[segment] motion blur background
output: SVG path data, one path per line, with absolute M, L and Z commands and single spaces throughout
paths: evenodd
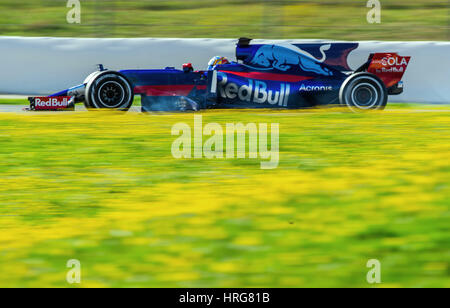
M 106 0 L 81 0 L 82 9 L 81 24 L 67 24 L 66 15 L 69 10 L 66 6 L 68 0 L 0 0 L 0 35 L 91 37 L 199 37 L 232 38 L 247 36 L 258 38 L 311 38 L 355 40 L 450 40 L 450 0 L 382 0 L 382 24 L 369 24 L 365 18 L 369 10 L 366 0 L 322 0 L 308 1 L 294 0 L 224 0 L 220 1 L 202 0 L 152 0 L 128 1 Z
M 82 287 L 372 287 L 367 280 L 367 261 L 376 257 L 382 264 L 382 287 L 450 287 L 449 201 L 450 197 L 450 109 L 448 105 L 407 104 L 390 104 L 384 112 L 355 114 L 342 108 L 280 111 L 248 110 L 209 110 L 202 113 L 204 123 L 280 123 L 280 167 L 274 170 L 260 170 L 260 161 L 251 159 L 175 160 L 171 153 L 172 141 L 171 128 L 179 122 L 194 126 L 192 113 L 149 115 L 101 111 L 66 113 L 0 113 L 0 287 L 68 287 L 66 261 L 77 258 L 82 266 Z M 449 2 L 441 0 L 382 0 L 382 24 L 368 24 L 366 0 L 273 1 L 253 0 L 99 1 L 81 0 L 81 24 L 67 24 L 67 0 L 0 0 L 0 36 L 231 38 L 245 36 L 270 39 L 399 40 L 450 40 Z M 15 86 L 21 89 L 47 81 L 56 88 L 65 75 L 85 77 L 91 64 L 117 62 L 129 69 L 125 44 L 112 45 L 107 51 L 90 41 L 80 44 L 84 52 L 75 52 L 77 44 L 74 39 L 63 40 L 65 45 L 55 47 L 54 39 L 2 38 L 0 44 L 0 89 Z M 430 53 L 409 44 L 397 43 L 409 46 L 419 55 L 408 70 L 407 83 L 423 76 L 425 89 L 448 92 L 447 54 L 434 47 Z M 425 67 L 447 73 L 430 78 L 425 72 L 411 74 L 420 61 L 433 59 Z M 0 99 L 0 105 L 25 105 L 26 99 Z M 148 50 L 138 49 L 134 61 L 150 56 Z M 74 61 L 72 55 L 83 58 L 90 61 Z M 189 50 L 173 51 L 184 56 Z M 155 57 L 158 62 L 167 60 Z

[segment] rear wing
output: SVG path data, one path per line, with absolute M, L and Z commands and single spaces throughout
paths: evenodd
M 411 57 L 405 57 L 401 56 L 396 53 L 375 53 L 370 55 L 369 59 L 364 65 L 359 68 L 356 72 L 366 71 L 375 75 L 379 77 L 383 82 L 388 89 L 397 86 L 401 81 L 411 60 Z

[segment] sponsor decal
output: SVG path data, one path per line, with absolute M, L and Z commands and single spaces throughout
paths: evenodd
M 332 91 L 333 89 L 333 87 L 331 86 L 325 86 L 323 85 L 319 86 L 315 86 L 311 85 L 307 86 L 303 84 L 302 84 L 299 90 L 301 92 L 315 92 Z
M 368 72 L 377 75 L 384 83 L 387 88 L 391 87 L 398 83 L 402 78 L 406 70 L 411 59 L 411 57 L 406 57 L 400 56 L 395 53 L 375 53 L 371 62 L 368 69 Z
M 332 45 L 329 44 L 319 47 L 322 54 L 322 59 L 317 59 L 308 53 L 300 49 L 294 50 L 275 45 L 262 45 L 256 52 L 249 64 L 259 67 L 267 68 L 282 71 L 287 71 L 294 69 L 306 72 L 311 72 L 320 75 L 329 76 L 333 76 L 333 72 L 321 64 L 326 60 L 325 50 L 326 51 L 330 49 Z
M 218 83 L 219 93 L 222 98 L 231 100 L 238 99 L 243 102 L 252 102 L 258 104 L 264 104 L 277 105 L 281 107 L 287 107 L 291 88 L 290 84 L 286 83 L 281 83 L 279 86 L 279 90 L 275 89 L 269 89 L 266 82 L 257 80 L 247 80 L 247 84 L 239 85 L 232 82 L 228 82 L 228 76 L 222 72 L 217 73 L 221 77 L 221 81 Z
M 404 67 L 398 67 L 384 68 L 384 67 L 380 69 L 382 70 L 377 70 L 378 73 L 404 73 L 405 70 Z
M 381 60 L 381 64 L 384 66 L 404 66 L 408 65 L 408 63 L 407 58 L 403 57 L 385 57 Z
M 69 106 L 69 102 L 71 97 L 36 97 L 34 100 L 34 110 L 50 110 L 67 109 Z
M 296 54 L 319 64 L 325 64 L 331 66 L 340 71 L 352 71 L 347 61 L 350 53 L 359 47 L 359 43 L 302 43 L 300 44 L 285 45 L 280 47 L 286 47 Z M 295 70 L 297 73 L 301 68 L 296 64 L 300 64 L 300 60 L 297 62 L 297 57 L 288 55 L 292 53 L 286 51 L 284 52 L 277 48 L 263 47 L 268 45 L 257 44 L 244 47 L 237 46 L 236 53 L 237 57 L 244 62 L 244 65 L 254 69 L 270 71 L 274 69 L 289 70 Z M 310 63 L 302 63 L 303 67 L 310 68 Z M 312 71 L 316 71 L 317 66 L 313 64 Z M 329 75 L 329 72 L 325 72 L 327 76 Z M 323 72 L 319 67 L 319 72 Z M 280 56 L 280 50 L 282 54 Z
M 380 61 L 382 67 L 378 69 L 377 70 L 378 73 L 404 73 L 406 68 L 408 64 L 408 58 L 404 57 L 397 56 L 393 57 L 394 56 L 388 56 L 390 57 L 385 57 L 380 60 Z

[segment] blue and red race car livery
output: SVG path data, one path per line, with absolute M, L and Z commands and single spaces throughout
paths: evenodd
M 369 55 L 368 61 L 364 63 L 356 70 L 352 71 L 347 62 L 348 55 L 358 47 L 358 43 L 304 44 L 282 45 L 252 44 L 250 39 L 241 38 L 236 46 L 236 62 L 221 60 L 208 71 L 194 71 L 191 64 L 184 65 L 182 70 L 171 68 L 155 70 L 127 70 L 115 71 L 105 70 L 101 65 L 99 70 L 89 75 L 81 85 L 48 96 L 57 100 L 68 99 L 73 103 L 83 102 L 89 108 L 102 108 L 127 110 L 131 107 L 135 95 L 141 95 L 142 111 L 176 111 L 199 110 L 211 108 L 275 108 L 293 109 L 332 104 L 339 104 L 360 110 L 383 109 L 386 105 L 389 95 L 396 95 L 402 93 L 403 89 L 402 79 L 411 58 L 399 56 L 395 53 L 376 53 Z M 31 110 L 45 110 L 45 105 L 39 104 L 44 99 L 30 98 Z

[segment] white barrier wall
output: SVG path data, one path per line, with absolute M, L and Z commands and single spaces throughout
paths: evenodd
M 0 37 L 0 94 L 47 95 L 81 83 L 87 75 L 96 69 L 96 64 L 103 63 L 108 69 L 136 69 L 163 68 L 167 66 L 174 66 L 180 68 L 183 63 L 191 61 L 196 69 L 205 69 L 210 58 L 219 55 L 235 59 L 235 45 L 238 40 L 222 39 L 89 39 Z M 392 97 L 393 101 L 440 103 L 450 103 L 450 43 L 442 42 L 368 42 L 360 42 L 360 47 L 349 55 L 349 64 L 354 69 L 364 63 L 371 52 L 397 52 L 403 56 L 413 56 L 404 78 L 406 91 L 400 96 Z M 326 42 L 309 40 L 285 40 L 281 41 L 270 41 L 270 43 L 297 43 Z M 263 43 L 269 41 L 255 40 L 254 43 Z

